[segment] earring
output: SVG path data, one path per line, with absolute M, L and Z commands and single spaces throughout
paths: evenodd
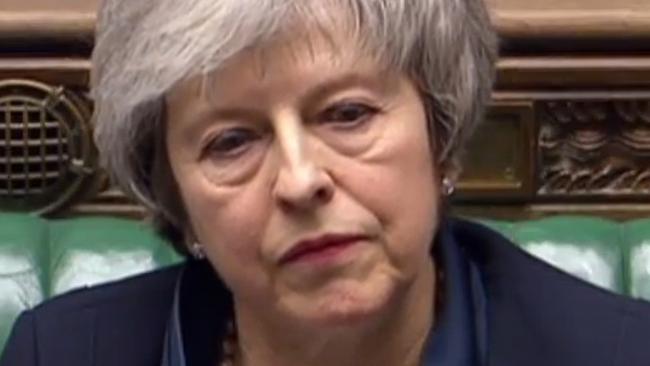
M 204 259 L 205 258 L 205 254 L 203 250 L 203 248 L 201 244 L 197 242 L 194 242 L 190 247 L 190 253 L 195 259 L 200 260 Z
M 448 196 L 452 196 L 455 191 L 455 186 L 453 182 L 449 178 L 445 177 L 442 182 L 442 184 L 443 192 L 442 190 L 443 195 Z

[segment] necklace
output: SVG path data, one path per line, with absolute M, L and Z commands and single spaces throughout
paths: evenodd
M 222 342 L 222 359 L 219 364 L 219 366 L 235 366 L 236 356 L 237 356 L 238 342 L 236 327 L 232 319 L 227 326 L 226 334 Z

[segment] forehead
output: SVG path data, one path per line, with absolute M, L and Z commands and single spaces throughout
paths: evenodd
M 197 76 L 176 85 L 168 94 L 169 100 L 185 99 L 189 96 L 205 98 L 227 104 L 229 99 L 236 99 L 240 96 L 254 97 L 264 93 L 290 90 L 300 93 L 302 89 L 309 89 L 319 84 L 337 79 L 350 82 L 373 79 L 383 80 L 388 73 L 393 74 L 388 66 L 382 64 L 375 55 L 362 46 L 355 39 L 344 32 L 326 31 L 322 29 L 295 29 L 271 41 L 251 47 L 234 56 L 217 69 L 206 74 Z

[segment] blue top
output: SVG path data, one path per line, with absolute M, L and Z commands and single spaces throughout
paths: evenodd
M 648 366 L 650 358 L 650 303 L 623 297 L 583 282 L 529 255 L 499 234 L 479 224 L 464 220 L 448 219 L 443 223 L 433 253 L 438 265 L 445 273 L 441 277 L 444 303 L 436 309 L 439 313 L 423 355 L 423 364 L 437 366 L 477 365 L 486 366 Z M 166 366 L 212 366 L 221 357 L 220 340 L 227 332 L 227 323 L 233 314 L 232 297 L 206 261 L 192 261 L 99 287 L 71 292 L 23 313 L 18 320 L 0 361 L 1 366 L 33 366 L 44 365 L 88 366 L 92 365 L 147 366 L 161 363 Z
M 448 231 L 442 229 L 433 250 L 438 258 L 437 265 L 441 266 L 444 273 L 444 299 L 443 308 L 430 334 L 423 357 L 423 365 L 448 366 L 473 366 L 486 364 L 486 305 L 484 288 L 477 268 Z M 213 299 L 218 302 L 221 295 L 221 304 L 215 303 L 216 307 L 211 311 L 205 301 L 206 289 L 196 288 L 197 283 L 212 281 L 218 282 L 207 263 L 201 273 L 182 272 L 176 287 L 172 312 L 169 319 L 162 366 L 191 366 L 213 365 L 216 358 L 220 357 L 221 350 L 215 350 L 221 343 L 218 338 L 225 333 L 225 324 L 232 315 L 231 310 L 227 310 L 232 300 L 223 301 L 223 296 L 229 296 L 222 284 L 206 291 L 214 291 Z
M 424 361 L 423 365 L 462 366 L 486 365 L 487 355 L 487 338 L 486 305 L 484 287 L 477 267 L 467 256 L 463 249 L 458 246 L 455 240 L 448 231 L 442 231 L 437 244 L 439 248 L 439 259 L 438 263 L 442 265 L 445 274 L 444 285 L 445 289 L 444 296 L 445 301 L 442 313 L 432 330 L 429 342 L 425 350 Z

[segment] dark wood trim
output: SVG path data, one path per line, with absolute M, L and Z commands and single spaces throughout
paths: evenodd
M 67 87 L 84 88 L 88 88 L 91 65 L 89 59 L 79 58 L 0 58 L 0 79 L 33 79 L 53 85 L 66 85 Z
M 578 88 L 582 89 L 610 87 L 625 88 L 646 88 L 650 86 L 650 56 L 613 56 L 589 56 L 585 57 L 547 56 L 548 57 L 540 56 L 536 57 L 504 57 L 498 61 L 497 89 L 557 89 Z
M 574 100 L 578 101 L 589 100 L 619 100 L 642 99 L 650 99 L 650 89 L 644 90 L 607 90 L 603 89 L 599 90 L 583 90 L 577 88 L 560 91 L 538 90 L 521 90 L 495 91 L 492 95 L 493 100 L 497 102 L 522 101 L 527 101 L 564 100 Z
M 503 37 L 508 38 L 538 38 L 542 37 L 549 38 L 592 39 L 615 38 L 650 38 L 650 8 L 642 10 L 625 9 L 622 3 L 621 8 L 594 10 L 587 9 L 587 3 L 585 9 L 577 10 L 502 10 L 496 9 L 492 14 L 493 23 Z
M 469 217 L 484 218 L 502 220 L 522 220 L 543 218 L 548 216 L 569 215 L 594 216 L 623 221 L 633 219 L 643 218 L 650 216 L 650 204 L 646 203 L 616 204 L 617 203 L 599 204 L 590 204 L 586 203 L 574 204 L 495 204 L 488 205 L 468 204 L 459 204 L 452 204 L 452 213 Z
M 646 57 L 504 57 L 498 63 L 498 76 L 496 97 L 503 96 L 506 90 L 530 90 L 540 96 L 540 90 L 561 88 L 560 93 L 572 88 L 583 90 L 606 87 L 647 89 L 650 85 L 650 56 Z M 91 66 L 90 61 L 86 58 L 38 57 L 40 58 L 0 58 L 0 78 L 17 77 L 34 77 L 40 79 L 46 74 L 74 85 L 87 85 Z M 611 91 L 606 91 L 607 97 L 611 99 Z M 553 91 L 553 98 L 557 97 L 557 91 Z M 630 90 L 628 94 L 635 92 Z M 512 99 L 511 95 L 506 98 Z
M 650 6 L 646 9 L 626 9 L 624 2 L 620 5 L 614 6 L 610 9 L 589 10 L 587 3 L 584 10 L 527 10 L 525 3 L 516 9 L 501 9 L 493 6 L 492 17 L 496 30 L 503 39 L 502 47 L 508 51 L 525 52 L 527 48 L 540 46 L 548 50 L 569 50 L 574 49 L 591 50 L 607 50 L 614 48 L 637 50 L 641 49 L 650 50 Z M 55 41 L 61 43 L 92 45 L 96 20 L 96 13 L 86 8 L 76 11 L 72 9 L 54 10 L 46 9 L 30 11 L 20 10 L 0 10 L 0 42 L 14 42 L 24 40 L 42 45 L 43 41 Z M 605 45 L 594 41 L 608 41 Z M 616 39 L 624 42 L 612 44 Z
M 31 41 L 44 40 L 55 40 L 75 42 L 87 42 L 93 38 L 96 17 L 94 13 L 69 11 L 49 12 L 45 11 L 37 12 L 20 12 L 0 11 L 0 41 L 22 39 Z

